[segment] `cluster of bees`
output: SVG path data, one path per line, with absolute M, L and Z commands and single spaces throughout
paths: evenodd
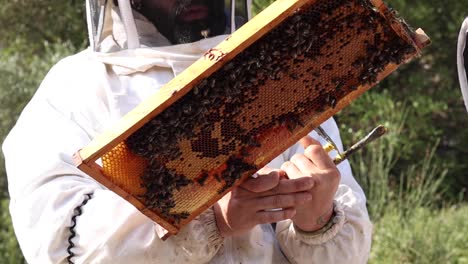
M 200 157 L 213 158 L 222 155 L 230 157 L 225 161 L 226 169 L 214 177 L 219 181 L 224 181 L 224 186 L 217 193 L 222 193 L 234 185 L 239 178 L 247 173 L 253 173 L 259 168 L 245 160 L 251 150 L 262 146 L 258 135 L 279 126 L 286 126 L 292 133 L 313 115 L 335 107 L 339 100 L 362 85 L 376 83 L 378 74 L 390 63 L 400 64 L 408 55 L 415 52 L 414 47 L 404 41 L 393 31 L 388 22 L 367 0 L 320 0 L 302 8 L 228 62 L 219 70 L 193 87 L 191 91 L 142 127 L 125 141 L 132 152 L 149 160 L 149 164 L 141 178 L 146 191 L 143 197 L 147 206 L 158 211 L 163 215 L 177 222 L 188 217 L 189 213 L 171 214 L 171 209 L 175 207 L 173 192 L 193 183 L 203 185 L 210 174 L 205 170 L 196 180 L 170 170 L 164 166 L 165 162 L 182 158 L 178 143 L 182 139 L 192 140 L 192 151 L 199 153 Z M 280 101 L 271 102 L 278 110 L 262 123 L 242 119 L 243 124 L 233 120 L 243 113 L 248 105 L 259 99 L 259 89 L 271 89 L 271 94 L 286 93 L 303 93 L 304 95 L 292 109 L 281 108 Z M 365 51 L 359 50 L 352 54 L 354 41 L 359 38 L 364 38 Z M 214 130 L 216 124 L 220 126 L 221 137 L 214 138 L 209 131 Z M 270 84 L 282 81 L 291 85 L 278 87 Z M 278 98 L 274 100 L 288 100 L 288 98 Z
M 141 177 L 146 191 L 143 197 L 142 197 L 145 201 L 146 206 L 151 209 L 156 209 L 164 216 L 170 219 L 173 219 L 177 222 L 188 217 L 189 213 L 188 212 L 178 213 L 178 214 L 170 212 L 170 209 L 175 207 L 175 202 L 173 198 L 173 190 L 177 190 L 192 183 L 192 181 L 183 175 L 178 174 L 168 169 L 157 159 L 152 159 L 146 169 L 144 174 Z

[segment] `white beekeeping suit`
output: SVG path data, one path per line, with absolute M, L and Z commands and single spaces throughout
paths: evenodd
M 457 63 L 458 73 L 462 95 L 464 99 L 466 109 L 468 110 L 468 84 L 467 77 L 468 55 L 468 50 L 466 50 L 466 43 L 468 31 L 468 18 L 466 18 L 462 24 L 459 35 L 458 39 L 457 52 Z
M 323 233 L 306 233 L 296 230 L 291 220 L 279 222 L 274 231 L 271 225 L 258 225 L 245 235 L 225 239 L 219 234 L 212 208 L 208 210 L 184 227 L 178 235 L 162 241 L 158 235 L 161 227 L 142 214 L 129 203 L 75 167 L 72 155 L 166 83 L 227 36 L 219 36 L 181 45 L 171 45 L 144 16 L 131 10 L 128 0 L 119 0 L 119 7 L 114 6 L 111 0 L 88 0 L 87 5 L 91 48 L 61 61 L 51 69 L 2 146 L 5 154 L 11 203 L 10 210 L 16 235 L 28 263 L 63 263 L 71 260 L 75 263 L 307 263 L 366 263 L 369 253 L 372 227 L 368 217 L 364 193 L 353 177 L 348 161 L 340 163 L 341 180 L 335 199 L 335 215 L 332 226 Z M 269 163 L 271 167 L 278 168 L 295 153 L 304 150 L 296 145 Z M 339 132 L 334 120 L 330 119 L 322 125 L 341 149 Z M 231 30 L 235 29 L 237 19 L 231 11 Z M 312 136 L 318 140 L 317 134 L 313 131 Z

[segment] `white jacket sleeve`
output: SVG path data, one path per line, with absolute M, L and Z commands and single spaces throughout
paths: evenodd
M 283 221 L 277 224 L 276 230 L 277 238 L 283 252 L 290 262 L 295 263 L 366 263 L 370 252 L 372 229 L 372 225 L 369 219 L 366 207 L 366 198 L 361 188 L 352 175 L 350 166 L 348 161 L 344 161 L 338 167 L 341 174 L 341 181 L 335 196 L 335 216 L 332 224 L 330 228 L 322 233 L 307 233 L 296 229 L 291 220 Z M 322 125 L 327 132 L 342 151 L 342 145 L 337 126 L 332 118 Z M 322 139 L 318 138 L 317 134 L 314 131 L 311 136 L 325 143 Z M 298 152 L 303 152 L 303 148 L 298 146 Z M 289 155 L 291 157 L 293 153 Z
M 71 241 L 75 246 L 71 250 L 76 256 L 71 259 L 77 263 L 206 263 L 215 255 L 222 242 L 215 223 L 213 212 L 209 210 L 193 221 L 178 234 L 164 242 L 160 240 L 156 233 L 158 225 L 142 214 L 127 202 L 95 181 L 75 167 L 72 158 L 73 153 L 87 144 L 92 138 L 87 125 L 91 123 L 83 121 L 92 117 L 87 115 L 79 116 L 78 111 L 68 111 L 64 109 L 77 109 L 82 107 L 95 108 L 103 107 L 104 112 L 106 104 L 94 103 L 92 97 L 87 101 L 82 98 L 75 84 L 83 85 L 83 75 L 78 70 L 70 74 L 70 68 L 62 66 L 53 69 L 48 75 L 33 99 L 24 110 L 19 120 L 4 142 L 3 148 L 5 156 L 11 200 L 10 209 L 15 231 L 25 258 L 30 263 L 61 263 L 67 261 L 70 232 L 75 208 L 82 204 L 87 194 L 92 193 L 92 198 L 83 206 L 81 215 L 76 217 L 75 236 Z M 105 66 L 99 66 L 89 68 L 89 72 L 105 71 Z

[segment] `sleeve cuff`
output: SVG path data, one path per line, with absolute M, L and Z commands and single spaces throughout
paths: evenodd
M 199 226 L 203 227 L 204 231 L 203 233 L 205 234 L 208 242 L 213 248 L 217 250 L 222 244 L 224 240 L 220 233 L 216 223 L 215 215 L 212 207 L 204 212 L 195 219 L 199 221 Z M 163 238 L 169 232 L 159 225 L 155 225 L 156 232 L 159 238 Z
M 344 225 L 345 221 L 345 215 L 343 207 L 339 202 L 335 200 L 333 204 L 334 206 L 334 212 L 332 217 L 326 225 L 320 229 L 316 231 L 311 232 L 307 232 L 300 229 L 293 224 L 293 227 L 297 238 L 308 244 L 315 245 L 319 245 L 327 242 L 335 237 Z
M 199 218 L 200 222 L 202 223 L 206 230 L 207 238 L 209 242 L 213 247 L 217 249 L 218 248 L 222 245 L 224 240 L 219 231 L 218 227 L 216 223 L 216 220 L 213 208 L 210 208 L 200 215 Z

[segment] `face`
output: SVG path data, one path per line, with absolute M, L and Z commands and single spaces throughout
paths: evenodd
M 141 6 L 139 10 L 143 15 L 153 22 L 160 32 L 174 44 L 194 42 L 203 38 L 223 34 L 226 26 L 226 18 L 224 12 L 224 0 L 140 0 Z

